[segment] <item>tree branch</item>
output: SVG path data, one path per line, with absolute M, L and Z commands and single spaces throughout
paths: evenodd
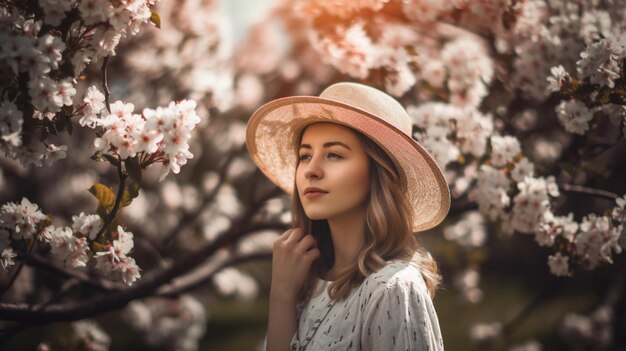
M 105 292 L 120 290 L 120 287 L 113 283 L 99 278 L 89 276 L 89 275 L 76 271 L 68 271 L 48 261 L 37 255 L 32 255 L 24 262 L 33 267 L 48 271 L 59 276 L 65 278 L 74 279 L 85 285 L 100 291 Z
M 29 306 L 24 304 L 0 304 L 0 319 L 32 324 L 43 324 L 58 321 L 69 321 L 87 318 L 104 312 L 122 308 L 131 301 L 153 295 L 158 288 L 179 276 L 183 275 L 199 266 L 220 249 L 236 242 L 240 237 L 249 232 L 249 221 L 267 199 L 274 196 L 278 189 L 274 189 L 263 196 L 244 213 L 233 222 L 239 225 L 234 225 L 226 232 L 215 240 L 194 253 L 182 259 L 172 266 L 147 273 L 137 284 L 123 291 L 115 291 L 105 295 L 94 297 L 81 301 L 62 303 L 50 305 L 41 310 L 31 310 Z
M 586 187 L 585 186 L 570 184 L 559 184 L 559 187 L 563 189 L 564 191 L 569 192 L 585 194 L 593 196 L 605 197 L 611 199 L 615 199 L 619 197 L 619 195 L 605 190 Z
M 15 282 L 21 271 L 24 265 L 24 261 L 21 261 L 14 274 L 12 275 L 10 280 L 5 287 L 4 286 L 0 292 L 0 301 L 4 294 L 8 291 L 9 291 L 12 286 Z M 26 261 L 29 257 L 32 250 L 34 246 L 35 245 L 39 235 L 39 233 L 36 233 L 33 238 L 33 240 L 29 247 L 28 246 L 24 257 Z
M 199 274 L 191 279 L 186 280 L 182 276 L 179 283 L 174 283 L 170 286 L 164 287 L 155 295 L 165 297 L 175 297 L 181 294 L 192 290 L 209 282 L 217 273 L 226 268 L 250 261 L 271 259 L 273 253 L 269 252 L 261 252 L 235 257 L 224 262 L 215 268 L 206 272 Z

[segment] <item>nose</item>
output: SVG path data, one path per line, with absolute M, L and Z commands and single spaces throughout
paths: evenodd
M 320 164 L 321 160 L 314 156 L 306 165 L 305 172 L 304 174 L 306 179 L 319 179 L 323 177 L 323 172 L 322 168 Z

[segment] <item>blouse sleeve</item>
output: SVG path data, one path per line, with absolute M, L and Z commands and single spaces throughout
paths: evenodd
M 387 283 L 384 288 L 377 289 L 367 304 L 368 308 L 364 312 L 364 320 L 362 334 L 362 346 L 364 351 L 386 351 L 390 350 L 415 351 L 443 351 L 443 345 L 437 316 L 431 299 L 424 284 L 412 281 L 399 281 Z

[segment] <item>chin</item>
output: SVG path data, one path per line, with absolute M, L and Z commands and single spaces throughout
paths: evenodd
M 311 220 L 324 220 L 330 217 L 328 211 L 321 210 L 317 209 L 308 209 L 308 211 L 305 207 L 304 211 L 307 217 Z
M 320 213 L 314 212 L 313 213 L 304 211 L 310 220 L 324 220 L 328 218 L 329 217 L 325 215 Z

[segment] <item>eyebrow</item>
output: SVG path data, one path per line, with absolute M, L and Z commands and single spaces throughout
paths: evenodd
M 334 146 L 341 146 L 351 151 L 353 150 L 346 144 L 338 141 L 330 141 L 332 142 L 327 142 L 323 144 L 323 147 L 326 148 Z M 305 149 L 312 149 L 311 145 L 307 144 L 301 144 L 299 148 L 300 149 L 304 148 Z

